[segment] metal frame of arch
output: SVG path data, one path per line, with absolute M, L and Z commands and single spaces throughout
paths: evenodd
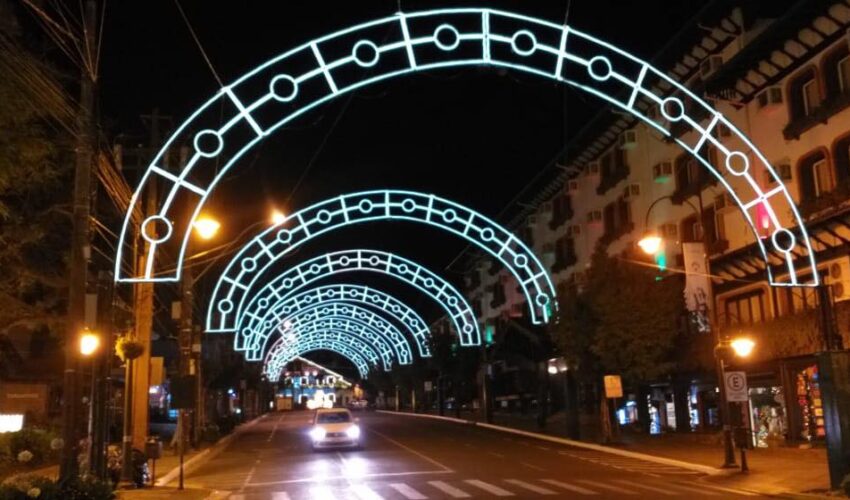
M 297 318 L 293 320 L 291 332 L 276 329 L 282 336 L 288 339 L 303 336 L 322 335 L 332 331 L 339 342 L 361 343 L 366 347 L 373 349 L 380 357 L 386 370 L 390 370 L 397 359 L 392 346 L 381 334 L 377 329 L 358 320 L 347 317 L 332 316 L 321 318 Z M 257 361 L 261 360 L 273 336 L 273 330 L 254 338 L 256 343 L 244 350 L 245 359 L 249 361 Z
M 412 363 L 412 351 L 407 339 L 395 325 L 370 310 L 355 304 L 335 303 L 319 304 L 281 315 L 267 314 L 249 341 L 247 351 L 253 351 L 257 349 L 262 353 L 267 339 L 275 331 L 279 331 L 283 334 L 291 330 L 296 336 L 300 330 L 315 322 L 336 321 L 359 326 L 365 330 L 361 336 L 370 342 L 384 354 L 404 365 Z
M 230 261 L 219 279 L 213 299 L 218 299 L 221 289 L 226 292 L 228 301 L 239 301 L 253 289 L 268 269 L 299 246 L 319 236 L 349 225 L 374 221 L 399 220 L 423 223 L 449 232 L 466 239 L 499 260 L 514 276 L 522 289 L 529 307 L 532 323 L 539 324 L 547 322 L 556 304 L 554 287 L 549 274 L 535 254 L 517 237 L 492 220 L 461 205 L 433 195 L 409 191 L 379 190 L 344 195 L 318 203 L 288 215 L 283 222 L 267 229 L 247 243 Z
M 264 372 L 269 373 L 268 368 L 271 364 L 279 372 L 290 361 L 294 358 L 305 353 L 317 350 L 329 350 L 345 357 L 354 363 L 362 377 L 367 377 L 370 367 L 376 363 L 370 363 L 365 355 L 344 344 L 330 341 L 315 341 L 311 340 L 305 341 L 295 344 L 285 344 L 282 337 L 273 346 L 270 350 L 265 362 Z
M 245 328 L 255 332 L 270 315 L 280 322 L 283 317 L 311 307 L 333 303 L 344 304 L 358 304 L 370 307 L 393 319 L 397 323 L 403 325 L 415 341 L 420 357 L 430 357 L 429 329 L 423 318 L 406 304 L 389 294 L 366 286 L 347 284 L 333 284 L 309 289 L 295 295 L 281 299 L 273 303 L 266 301 L 261 304 L 254 304 L 258 307 L 253 310 L 246 310 L 245 315 L 248 322 Z
M 442 278 L 420 265 L 391 253 L 373 250 L 357 249 L 334 252 L 319 256 L 289 268 L 270 281 L 256 293 L 252 293 L 249 304 L 244 304 L 248 296 L 241 294 L 235 308 L 220 307 L 228 295 L 222 296 L 227 280 L 220 279 L 209 304 L 206 328 L 206 332 L 221 332 L 238 331 L 235 337 L 237 349 L 245 345 L 243 337 L 248 337 L 253 333 L 241 325 L 245 319 L 244 311 L 254 309 L 254 304 L 264 300 L 280 300 L 317 281 L 347 272 L 374 272 L 393 277 L 409 284 L 428 295 L 440 304 L 453 322 L 462 345 L 480 345 L 480 331 L 472 308 L 462 293 Z M 229 295 L 235 294 L 238 288 L 227 286 Z
M 818 277 L 814 256 L 805 225 L 786 186 L 764 156 L 741 131 L 707 102 L 644 60 L 572 27 L 514 13 L 486 8 L 451 8 L 397 14 L 353 26 L 310 41 L 270 59 L 223 88 L 201 106 L 176 130 L 153 160 L 131 200 L 120 235 L 115 266 L 117 281 L 178 281 L 192 224 L 217 184 L 246 152 L 283 126 L 321 104 L 353 90 L 397 76 L 439 68 L 484 65 L 508 68 L 560 82 L 591 94 L 640 119 L 696 157 L 724 186 L 750 225 L 767 268 L 769 282 L 774 285 L 817 285 Z M 139 210 L 143 191 L 160 183 L 167 184 L 156 213 L 144 220 L 140 233 L 150 243 L 146 267 L 139 276 L 128 276 L 123 269 L 132 269 L 123 249 L 132 247 L 132 214 Z M 171 150 L 185 144 L 194 145 L 191 155 L 171 168 L 165 160 Z M 710 146 L 717 149 L 722 165 L 716 168 L 700 155 Z M 164 242 L 177 238 L 181 249 L 172 257 L 158 250 Z M 722 125 L 732 131 L 733 140 L 719 141 L 715 130 Z M 673 127 L 682 132 L 695 131 L 695 140 L 684 141 L 682 134 L 672 134 Z M 784 228 L 778 214 L 791 213 L 791 224 Z M 189 207 L 189 217 L 179 217 L 177 207 Z M 800 240 L 788 229 L 798 225 Z M 210 129 L 207 122 L 219 123 L 223 115 L 223 124 Z M 766 178 L 776 187 L 761 188 Z M 740 180 L 734 188 L 726 178 Z M 656 118 L 650 117 L 649 109 L 658 111 Z M 760 211 L 767 214 L 761 221 L 757 216 Z M 770 238 L 759 237 L 766 230 Z

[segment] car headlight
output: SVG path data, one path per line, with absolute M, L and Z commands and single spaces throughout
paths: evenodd
M 346 430 L 346 435 L 351 439 L 356 439 L 360 437 L 361 431 L 358 425 L 353 425 Z
M 310 432 L 311 437 L 314 441 L 318 441 L 324 439 L 326 435 L 326 430 L 320 427 L 314 427 Z

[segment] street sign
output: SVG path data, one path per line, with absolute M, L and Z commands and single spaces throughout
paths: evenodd
M 622 398 L 623 396 L 621 377 L 618 375 L 605 375 L 604 378 L 605 392 L 607 398 Z
M 433 388 L 433 385 L 431 381 L 425 381 L 424 384 L 424 388 L 425 392 L 431 392 Z
M 748 401 L 748 389 L 746 376 L 746 372 L 742 371 L 732 371 L 724 373 L 726 396 L 726 400 L 730 402 L 744 402 Z
M 171 402 L 170 407 L 173 409 L 193 409 L 196 401 L 196 387 L 195 376 L 191 375 L 184 375 L 172 379 L 170 387 L 171 391 Z

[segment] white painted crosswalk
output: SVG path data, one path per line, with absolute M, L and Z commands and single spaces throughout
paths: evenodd
M 540 496 L 571 498 L 587 496 L 597 496 L 601 498 L 645 498 L 657 496 L 672 497 L 696 497 L 729 498 L 733 496 L 754 496 L 753 493 L 733 490 L 704 483 L 695 484 L 672 480 L 629 478 L 607 479 L 575 478 L 547 478 L 531 479 L 503 478 L 494 480 L 462 479 L 403 482 L 354 482 L 335 485 L 307 485 L 287 491 L 257 491 L 229 495 L 229 500 L 258 500 L 262 499 L 285 500 L 316 500 L 348 498 L 359 500 L 392 500 L 397 499 L 414 500 L 496 497 L 530 498 Z

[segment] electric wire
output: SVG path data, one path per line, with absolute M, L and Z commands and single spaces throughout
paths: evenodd
M 191 35 L 203 58 L 221 88 L 226 87 L 211 62 L 205 50 L 202 45 L 181 5 L 180 0 L 174 0 L 176 6 Z

